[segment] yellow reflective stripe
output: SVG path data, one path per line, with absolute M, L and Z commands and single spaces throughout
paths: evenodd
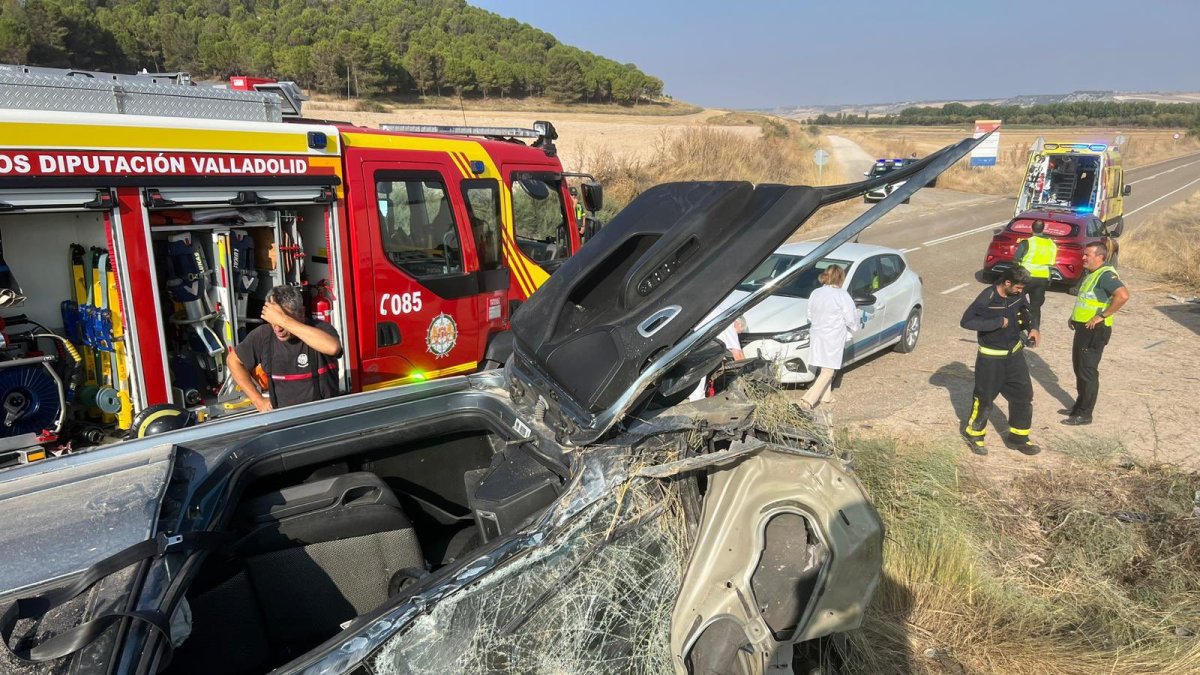
M 144 438 L 144 430 L 152 423 L 158 419 L 170 416 L 175 416 L 181 414 L 177 409 L 167 409 L 165 410 L 161 410 L 151 414 L 145 419 L 137 430 L 137 438 Z
M 112 150 L 155 150 L 282 153 L 316 156 L 336 156 L 339 150 L 337 135 L 329 133 L 329 147 L 322 149 L 313 149 L 308 146 L 307 132 L 315 128 L 326 131 L 330 128 L 285 124 L 275 124 L 276 129 L 240 129 L 236 128 L 220 129 L 176 127 L 147 127 L 131 125 L 126 119 L 124 124 L 83 124 L 44 122 L 3 122 L 6 147 L 107 149 Z
M 364 386 L 362 391 L 367 392 L 418 382 L 425 381 L 476 370 L 479 362 L 469 362 L 460 365 L 440 370 L 421 373 Z
M 1018 429 L 1010 427 L 1009 433 L 1013 435 L 1028 436 L 1030 435 L 1030 429 Z
M 989 356 L 1007 356 L 1018 351 L 1023 347 L 1022 343 L 1018 342 L 1011 350 L 991 348 L 983 346 L 979 346 L 979 353 Z
M 972 412 L 968 420 L 965 432 L 969 435 L 974 436 L 982 436 L 986 433 L 986 429 L 977 431 L 972 428 L 974 423 L 978 416 L 979 408 L 979 398 L 973 398 Z

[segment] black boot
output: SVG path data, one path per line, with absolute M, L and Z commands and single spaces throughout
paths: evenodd
M 1031 456 L 1036 455 L 1041 452 L 1041 447 L 1031 441 L 1028 436 L 1010 434 L 1005 437 L 1005 443 L 1006 447 L 1019 451 L 1023 454 Z
M 963 439 L 967 442 L 968 446 L 974 454 L 983 456 L 989 454 L 985 444 L 985 437 L 982 435 L 974 436 L 969 433 L 969 427 L 963 430 L 962 435 Z

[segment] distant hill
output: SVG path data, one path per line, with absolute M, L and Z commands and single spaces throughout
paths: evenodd
M 119 72 L 184 70 L 200 78 L 225 78 L 236 73 L 292 79 L 311 91 L 369 97 L 451 92 L 469 96 L 545 96 L 560 102 L 631 102 L 662 95 L 663 82 L 630 64 L 623 64 L 559 42 L 554 36 L 533 27 L 468 5 L 464 0 L 6 0 L 0 4 L 0 62 L 5 63 Z
M 798 119 L 814 119 L 820 115 L 868 115 L 872 117 L 888 115 L 897 115 L 909 108 L 939 108 L 952 104 L 971 106 L 981 105 L 1030 107 L 1036 105 L 1088 102 L 1142 102 L 1165 103 L 1200 103 L 1200 92 L 1194 93 L 1172 92 L 1122 93 L 1111 91 L 1081 91 L 1064 94 L 1044 94 L 1022 95 L 1006 98 L 971 100 L 919 101 L 907 101 L 887 103 L 857 104 L 844 104 L 821 106 L 783 106 L 768 111 L 776 115 Z

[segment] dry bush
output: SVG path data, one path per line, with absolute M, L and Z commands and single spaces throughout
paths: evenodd
M 1152 273 L 1175 283 L 1183 284 L 1195 289 L 1200 289 L 1200 191 L 1182 203 L 1174 206 L 1136 228 L 1131 229 L 1121 241 L 1120 262 Z
M 1189 135 L 1181 135 L 1181 139 L 1175 140 L 1168 132 L 1154 133 L 1129 133 L 1125 144 L 1120 148 L 1125 168 L 1141 166 L 1184 154 L 1200 151 L 1200 138 Z
M 956 444 L 905 445 L 888 438 L 851 442 L 862 478 L 887 526 L 885 577 L 862 630 L 853 636 L 852 673 L 994 673 L 998 674 L 1093 673 L 1171 674 L 1200 673 L 1200 571 L 1200 520 L 1192 515 L 1194 493 L 1200 484 L 1198 476 L 1162 466 L 1123 469 L 1070 459 L 1060 468 L 1041 467 L 1002 481 L 986 475 Z
M 676 181 L 715 180 L 746 180 L 754 183 L 817 184 L 817 169 L 810 158 L 818 143 L 810 135 L 793 133 L 750 138 L 719 129 L 704 127 L 695 127 L 672 133 L 664 132 L 659 138 L 650 159 L 643 159 L 617 155 L 608 150 L 583 151 L 579 159 L 581 169 L 596 176 L 605 187 L 606 195 L 616 206 L 627 203 L 640 193 L 657 184 Z

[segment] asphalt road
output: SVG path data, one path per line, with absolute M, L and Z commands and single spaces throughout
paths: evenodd
M 865 232 L 859 241 L 901 249 L 924 282 L 925 310 L 920 344 L 914 355 L 882 354 L 846 370 L 831 411 L 838 423 L 869 427 L 886 420 L 889 427 L 908 424 L 917 433 L 957 434 L 958 420 L 966 417 L 973 377 L 974 336 L 957 325 L 964 308 L 984 286 L 976 277 L 992 234 L 1014 215 L 1015 199 L 935 189 L 922 191 Z M 1102 390 L 1096 425 L 1078 430 L 1061 426 L 1054 410 L 1071 404 L 1075 390 L 1070 361 L 1070 334 L 1064 325 L 1074 298 L 1062 292 L 1050 293 L 1044 311 L 1043 346 L 1029 355 L 1035 381 L 1035 433 L 1061 445 L 1083 433 L 1110 433 L 1127 445 L 1182 461 L 1196 457 L 1184 430 L 1192 427 L 1200 409 L 1200 378 L 1175 372 L 1183 364 L 1199 360 L 1196 340 L 1200 315 L 1172 315 L 1161 286 L 1131 270 L 1121 272 L 1135 297 L 1118 321 L 1102 370 Z M 1200 191 L 1200 153 L 1128 170 L 1125 177 L 1134 190 L 1126 200 L 1126 234 L 1156 214 Z M 867 207 L 863 205 L 848 212 L 843 223 Z M 1003 417 L 993 416 L 994 425 L 1003 429 Z M 1153 431 L 1153 448 L 1144 440 Z M 794 239 L 809 239 L 802 230 Z

